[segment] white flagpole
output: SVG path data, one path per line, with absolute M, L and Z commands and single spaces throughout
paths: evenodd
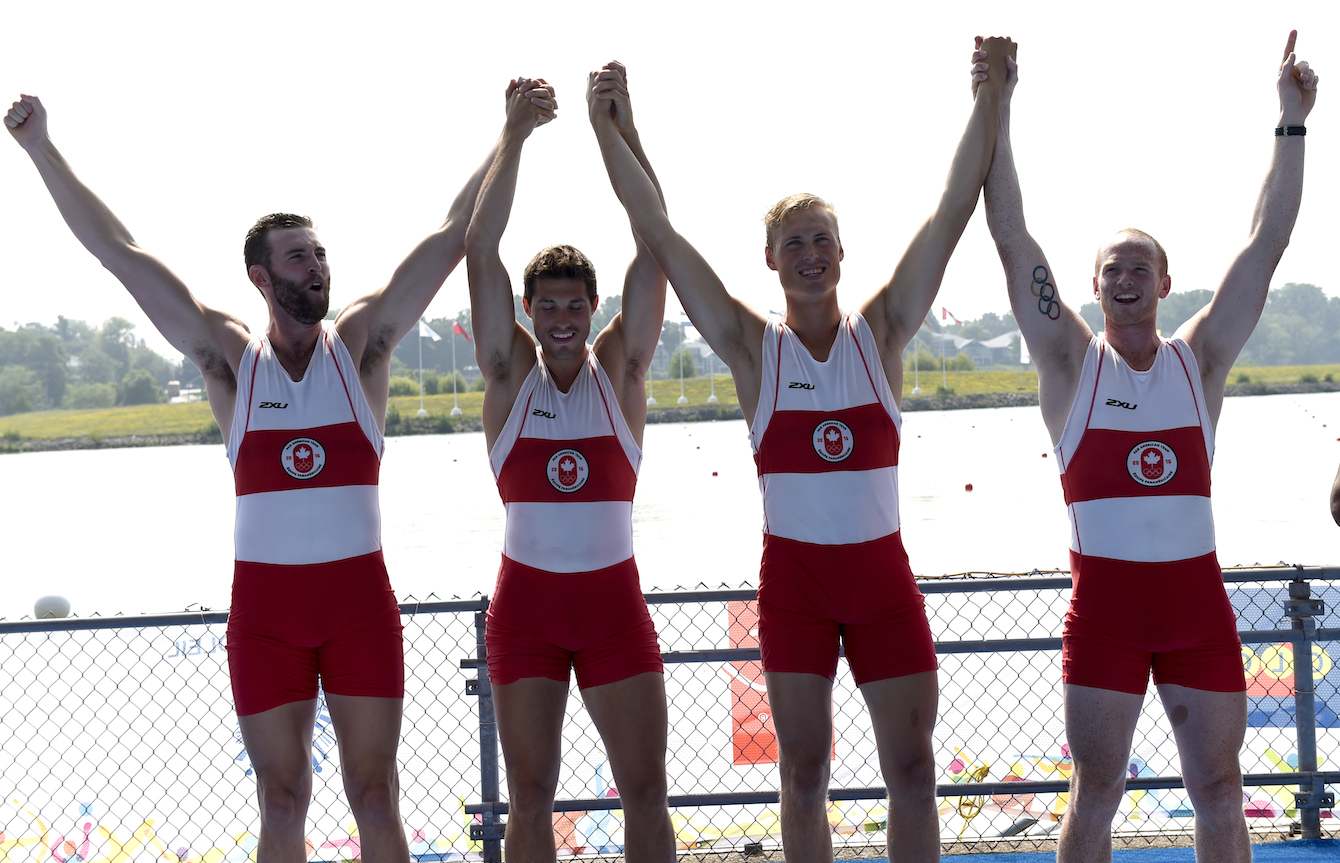
M 942 383 L 942 388 L 947 389 L 947 372 L 945 364 L 945 341 L 943 332 L 940 346 L 941 348 Z
M 718 398 L 715 392 L 715 354 L 713 353 L 708 356 L 709 368 L 710 394 L 707 400 L 708 403 L 714 404 L 718 402 Z
M 916 395 L 920 393 L 919 380 L 918 354 L 919 350 L 918 343 L 914 335 L 912 345 L 913 349 L 914 369 L 914 386 L 911 394 Z
M 457 387 L 457 378 L 456 361 L 455 340 L 456 334 L 454 324 L 450 335 L 451 341 L 452 365 L 453 405 L 451 412 L 451 417 L 460 416 L 462 412 L 459 406 Z
M 416 340 L 418 343 L 418 372 L 420 396 L 420 407 L 417 414 L 418 417 L 425 417 L 427 414 L 424 404 L 423 369 L 422 362 L 422 335 L 416 328 Z M 419 325 L 422 326 L 421 320 Z

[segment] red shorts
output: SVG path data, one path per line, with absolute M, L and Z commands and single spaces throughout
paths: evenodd
M 486 627 L 487 664 L 491 683 L 500 686 L 535 676 L 567 683 L 570 669 L 575 669 L 578 687 L 587 688 L 617 682 L 644 672 L 664 672 L 659 642 L 641 590 L 634 559 L 604 569 L 585 572 L 559 573 L 533 569 L 503 556 L 494 594 L 489 604 Z
M 936 670 L 937 662 L 923 598 L 915 583 L 898 531 L 888 536 L 860 544 L 818 545 L 765 534 L 758 595 L 760 644 L 764 671 L 807 673 L 834 678 L 841 642 L 856 684 Z
M 339 695 L 404 698 L 403 626 L 380 550 L 368 555 L 315 565 L 279 565 L 236 561 L 227 634 L 228 662 L 237 715 L 252 715 L 289 703 L 317 698 L 318 677 L 325 692 Z
M 1235 614 L 1224 588 L 1221 569 L 1214 554 L 1188 560 L 1165 563 L 1130 562 L 1079 556 L 1072 551 L 1071 562 L 1075 585 L 1063 632 L 1063 682 L 1141 695 L 1146 693 L 1151 670 L 1155 684 L 1173 684 L 1206 691 L 1241 692 L 1247 689 Z

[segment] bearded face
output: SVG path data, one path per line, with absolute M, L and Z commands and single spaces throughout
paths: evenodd
M 307 325 L 314 325 L 324 319 L 329 309 L 329 284 L 316 277 L 301 281 L 290 281 L 275 273 L 271 273 L 271 280 L 275 300 L 279 307 L 298 322 Z

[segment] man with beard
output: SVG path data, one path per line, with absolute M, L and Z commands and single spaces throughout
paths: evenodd
M 516 322 L 510 281 L 498 251 L 512 208 L 524 143 L 543 117 L 536 105 L 516 96 L 509 105 L 508 121 L 480 193 L 467 238 L 467 261 L 478 364 L 485 378 L 483 420 L 490 461 L 507 514 L 498 582 L 489 608 L 486 633 L 488 665 L 509 792 L 505 859 L 530 862 L 555 860 L 552 809 L 561 763 L 562 727 L 573 670 L 586 708 L 603 740 L 624 816 L 626 859 L 632 863 L 671 863 L 675 845 L 666 803 L 667 712 L 659 644 L 643 595 L 633 554 L 632 510 L 647 410 L 643 386 L 661 333 L 666 281 L 641 241 L 624 283 L 621 309 L 587 347 L 597 297 L 595 270 L 581 251 L 566 245 L 543 249 L 524 269 L 523 307 L 533 321 L 534 337 Z M 645 165 L 626 91 L 590 96 L 591 122 L 614 130 Z
M 396 754 L 401 723 L 404 675 L 400 617 L 382 559 L 377 488 L 392 350 L 413 327 L 464 252 L 465 233 L 485 169 L 478 169 L 457 196 L 443 225 L 419 244 L 384 286 L 347 306 L 332 325 L 322 324 L 329 305 L 330 269 L 310 219 L 283 213 L 263 217 L 247 234 L 243 252 L 248 276 L 269 307 L 266 332 L 253 335 L 239 319 L 202 305 L 165 265 L 139 247 L 109 209 L 78 180 L 48 137 L 46 112 L 38 98 L 23 95 L 6 114 L 5 125 L 31 158 L 63 217 L 78 240 L 123 284 L 165 338 L 198 365 L 234 471 L 237 500 L 234 584 L 227 639 L 230 675 L 242 737 L 257 776 L 261 824 L 257 859 L 265 863 L 306 861 L 304 826 L 311 790 L 311 751 L 318 682 L 323 686 L 338 739 L 345 790 L 359 830 L 362 858 L 369 861 L 405 861 L 409 854 L 399 814 Z M 520 80 L 506 94 L 534 100 L 540 117 L 552 116 L 547 91 Z
M 995 38 L 987 46 L 995 60 L 992 86 L 981 87 L 936 209 L 910 244 L 892 277 L 857 313 L 843 314 L 836 294 L 843 252 L 834 210 L 814 194 L 793 195 L 778 202 L 765 217 L 764 262 L 777 274 L 786 298 L 786 320 L 769 322 L 729 293 L 709 265 L 667 219 L 646 166 L 620 136 L 597 124 L 597 135 L 610 179 L 638 234 L 668 276 L 693 324 L 732 371 L 754 449 L 766 517 L 758 603 L 762 661 L 780 749 L 782 839 L 787 860 L 832 860 L 831 832 L 825 809 L 832 741 L 832 688 L 841 644 L 869 710 L 890 805 L 888 840 L 891 859 L 929 861 L 939 858 L 932 736 L 938 705 L 937 663 L 928 621 L 902 542 L 898 506 L 898 465 L 903 352 L 933 304 L 951 254 L 975 208 L 994 148 L 998 93 L 1012 42 Z M 593 87 L 622 88 L 620 69 L 607 67 L 595 75 Z M 772 145 L 806 153 L 804 138 L 779 135 Z
M 1104 315 L 1104 332 L 1098 336 L 1060 299 L 1051 267 L 1025 225 L 1009 130 L 1009 105 L 1017 74 L 1010 68 L 993 164 L 984 188 L 988 223 L 1003 263 L 1012 309 L 1038 370 L 1042 416 L 1054 443 L 1072 528 L 1071 563 L 1074 588 L 1064 627 L 1062 656 L 1066 734 L 1074 761 L 1070 803 L 1061 828 L 1059 863 L 1094 863 L 1111 859 L 1111 824 L 1124 791 L 1131 744 L 1151 672 L 1177 743 L 1185 786 L 1195 810 L 1196 859 L 1240 863 L 1250 860 L 1239 757 L 1247 722 L 1245 686 L 1235 615 L 1225 591 L 1216 552 L 1210 497 L 1210 470 L 1227 375 L 1261 315 L 1272 276 L 1289 241 L 1301 202 L 1305 120 L 1315 101 L 1317 74 L 1292 54 L 1296 35 L 1291 32 L 1277 76 L 1280 111 L 1271 166 L 1258 200 L 1250 234 L 1209 303 L 1167 340 L 1157 333 L 1157 307 L 1171 289 L 1166 251 L 1151 235 L 1131 228 L 1118 233 L 1097 254 L 1091 290 Z M 1113 110 L 1125 111 L 1142 100 L 1127 96 Z

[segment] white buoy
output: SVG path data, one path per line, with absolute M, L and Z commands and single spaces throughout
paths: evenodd
M 71 608 L 69 600 L 62 596 L 45 596 L 37 599 L 34 605 L 34 616 L 39 619 L 46 619 L 65 618 L 69 616 Z

